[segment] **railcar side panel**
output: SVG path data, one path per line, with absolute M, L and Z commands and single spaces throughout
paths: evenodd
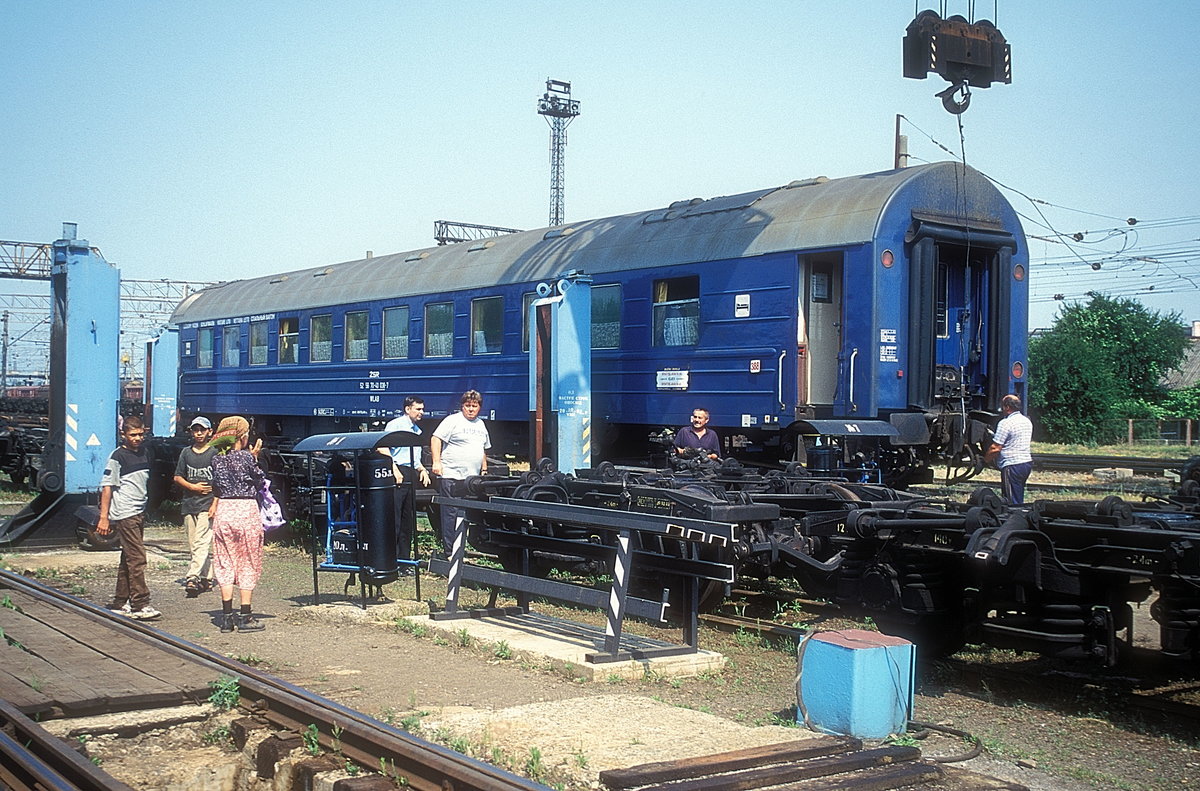
M 536 286 L 577 270 L 593 280 L 593 415 L 597 425 L 624 438 L 684 422 L 692 407 L 707 406 L 721 435 L 739 447 L 776 443 L 803 418 L 890 419 L 903 429 L 898 445 L 935 447 L 940 454 L 961 455 L 978 422 L 969 413 L 992 407 L 1006 391 L 1023 393 L 1028 256 L 1014 210 L 983 176 L 955 163 L 937 164 L 834 180 L 816 179 L 734 196 L 678 202 L 665 209 L 582 222 L 568 228 L 523 232 L 487 241 L 385 256 L 212 287 L 189 297 L 175 313 L 180 326 L 181 410 L 214 414 L 241 412 L 277 421 L 277 430 L 292 436 L 347 428 L 391 416 L 408 393 L 422 394 L 434 419 L 455 410 L 457 394 L 472 387 L 485 392 L 485 416 L 504 425 L 513 450 L 528 424 L 526 311 Z M 927 469 L 927 452 L 892 458 L 903 467 Z

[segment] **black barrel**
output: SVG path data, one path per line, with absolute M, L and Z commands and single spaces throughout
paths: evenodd
M 808 462 L 807 467 L 810 472 L 832 472 L 841 466 L 841 448 L 836 446 L 811 447 L 807 451 Z
M 397 556 L 395 518 L 393 507 L 393 495 L 395 484 L 391 458 L 376 454 L 360 456 L 357 465 L 357 475 L 362 497 L 358 515 L 358 532 L 363 556 L 364 570 L 368 583 L 382 585 L 397 579 Z

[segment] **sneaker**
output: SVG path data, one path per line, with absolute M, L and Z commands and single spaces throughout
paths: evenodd
M 127 616 L 131 615 L 131 607 L 128 601 L 121 604 L 119 606 L 115 600 L 108 605 L 107 604 L 107 609 L 115 614 Z
M 236 628 L 240 631 L 262 631 L 266 626 L 252 615 L 241 615 Z
M 204 590 L 201 581 L 195 577 L 189 577 L 186 581 L 184 587 L 187 598 L 195 598 Z
M 128 615 L 137 620 L 153 620 L 161 617 L 162 613 L 149 605 L 146 605 L 138 610 L 131 611 Z
M 225 633 L 229 633 L 234 632 L 236 623 L 235 616 L 231 613 L 222 615 L 220 623 L 220 632 Z

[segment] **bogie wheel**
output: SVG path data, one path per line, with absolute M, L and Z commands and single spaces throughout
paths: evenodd
M 1097 506 L 1098 515 L 1114 517 L 1118 525 L 1127 526 L 1133 523 L 1133 511 L 1131 505 L 1118 496 L 1111 495 L 1102 499 Z
M 616 466 L 611 462 L 606 460 L 601 462 L 597 465 L 596 470 L 601 480 L 607 482 L 613 482 L 618 481 L 620 476 Z
M 971 494 L 968 499 L 968 505 L 983 507 L 997 513 L 1004 509 L 1004 503 L 992 488 L 984 486 L 976 488 Z

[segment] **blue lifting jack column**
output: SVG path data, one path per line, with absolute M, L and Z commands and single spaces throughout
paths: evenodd
M 158 336 L 146 344 L 147 378 L 145 382 L 146 406 L 144 417 L 147 429 L 154 435 L 164 437 L 173 437 L 178 433 L 177 418 L 178 366 L 179 362 L 179 330 L 175 327 L 165 327 Z
M 22 511 L 0 523 L 0 545 L 44 546 L 74 543 L 77 533 L 76 509 L 96 499 L 109 454 L 116 446 L 116 428 L 119 397 L 119 272 L 84 240 L 75 239 L 75 224 L 65 222 L 63 237 L 52 244 L 49 428 L 37 481 L 38 494 Z
M 531 420 L 531 460 L 551 458 L 557 470 L 572 473 L 577 469 L 590 467 L 593 440 L 591 406 L 591 277 L 572 271 L 554 284 L 542 283 L 537 286 L 537 297 L 530 306 L 529 326 L 535 328 L 530 351 L 529 387 Z

